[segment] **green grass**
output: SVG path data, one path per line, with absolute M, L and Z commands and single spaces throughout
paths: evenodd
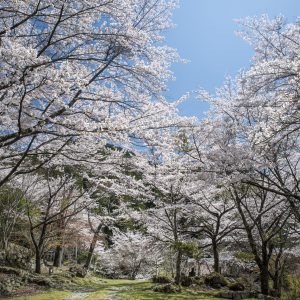
M 172 300 L 221 300 L 221 299 L 213 296 L 213 291 L 210 296 L 209 294 L 202 291 L 196 291 L 185 288 L 184 287 L 180 293 L 168 294 L 160 293 L 152 291 L 153 283 L 148 281 L 136 280 L 137 281 L 129 280 L 117 280 L 105 279 L 90 276 L 86 278 L 77 278 L 73 279 L 74 286 L 68 291 L 48 290 L 32 296 L 9 298 L 9 300 L 61 300 L 66 299 L 74 293 L 79 292 L 83 292 L 87 295 L 82 299 L 89 300 L 103 300 L 107 299 L 126 300 L 165 300 L 166 298 Z
M 153 284 L 149 281 L 115 280 L 105 279 L 99 283 L 93 282 L 93 287 L 101 287 L 101 290 L 98 290 L 89 294 L 89 296 L 84 299 L 91 300 L 99 300 L 106 299 L 106 296 L 113 295 L 116 299 L 125 300 L 163 300 L 167 299 L 176 300 L 174 299 L 183 300 L 187 300 L 189 299 L 194 300 L 198 299 L 205 300 L 218 300 L 221 298 L 211 297 L 207 296 L 200 293 L 196 294 L 195 292 L 188 289 L 182 289 L 181 293 L 172 294 L 168 294 L 160 293 L 152 291 Z M 78 280 L 82 285 L 86 279 L 82 280 Z
M 30 296 L 22 296 L 11 298 L 7 298 L 10 300 L 61 300 L 65 299 L 72 294 L 70 293 L 72 292 L 68 291 L 49 290 L 41 292 L 38 293 L 38 294 Z

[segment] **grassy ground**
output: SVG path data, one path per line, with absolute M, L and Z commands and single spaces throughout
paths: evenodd
M 89 276 L 85 278 L 74 278 L 67 282 L 66 288 L 60 290 L 54 289 L 41 290 L 41 288 L 37 289 L 37 286 L 31 285 L 23 287 L 18 294 L 19 296 L 11 298 L 5 298 L 8 300 L 79 300 L 83 299 L 88 300 L 163 300 L 167 299 L 174 300 L 221 300 L 215 296 L 218 291 L 214 290 L 205 291 L 201 290 L 197 291 L 183 287 L 181 293 L 167 294 L 155 292 L 152 289 L 154 284 L 149 281 L 135 280 L 137 281 L 127 280 L 116 280 L 104 279 L 93 276 Z M 300 277 L 289 277 L 289 291 L 284 291 L 282 299 L 285 300 L 299 299 L 300 291 Z M 59 274 L 62 281 L 65 279 L 64 274 Z
M 183 289 L 181 293 L 173 294 L 168 294 L 153 292 L 152 290 L 153 284 L 149 282 L 145 281 L 136 281 L 114 280 L 108 280 L 104 289 L 99 293 L 99 290 L 92 293 L 85 299 L 94 300 L 107 299 L 134 300 L 144 299 L 143 300 L 151 299 L 156 300 L 163 300 L 167 298 L 170 299 L 179 299 L 177 300 L 189 299 L 193 300 L 200 299 L 207 299 L 216 300 L 219 298 L 204 296 L 200 294 L 196 294 L 191 290 Z M 105 296 L 102 299 L 101 296 Z
M 90 300 L 146 300 L 150 299 L 153 300 L 165 300 L 166 298 L 172 300 L 194 300 L 198 299 L 205 300 L 220 300 L 212 296 L 205 295 L 200 292 L 196 294 L 194 291 L 187 289 L 183 289 L 181 293 L 173 294 L 168 294 L 153 292 L 152 290 L 153 284 L 148 281 L 143 281 L 135 280 L 137 281 L 125 280 L 116 280 L 102 279 L 94 277 L 89 277 L 84 279 L 76 278 L 75 280 L 76 288 L 72 290 L 65 290 L 61 291 L 57 290 L 50 290 L 44 291 L 32 296 L 23 296 L 12 298 L 7 298 L 10 300 L 61 300 L 77 300 L 81 299 Z
M 70 297 L 72 293 L 71 291 L 62 291 L 52 290 L 48 290 L 39 293 L 35 295 L 29 296 L 22 296 L 10 298 L 6 298 L 6 299 L 13 300 L 21 300 L 25 299 L 32 300 L 61 300 L 68 299 L 69 295 Z

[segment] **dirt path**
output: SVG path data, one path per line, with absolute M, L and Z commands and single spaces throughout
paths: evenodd
M 115 287 L 114 286 L 112 287 L 111 287 L 104 289 L 111 292 L 113 293 L 111 293 L 107 295 L 106 294 L 106 299 L 109 300 L 118 300 L 120 299 L 117 295 L 118 292 L 124 290 L 128 289 L 128 287 L 127 286 Z
M 89 292 L 74 292 L 76 293 L 73 293 L 68 297 L 64 300 L 77 300 L 84 299 L 91 293 Z
M 120 286 L 122 287 L 115 286 L 111 286 L 113 287 L 109 287 L 102 289 L 100 289 L 98 290 L 99 292 L 104 290 L 109 292 L 108 294 L 104 296 L 106 300 L 120 300 L 120 299 L 117 295 L 119 291 L 125 290 L 129 288 L 126 286 Z M 89 291 L 82 291 L 74 292 L 69 296 L 66 298 L 64 299 L 67 300 L 78 300 L 87 298 L 91 292 L 97 292 L 97 290 L 87 290 Z

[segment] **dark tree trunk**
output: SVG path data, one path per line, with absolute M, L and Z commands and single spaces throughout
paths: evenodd
M 260 274 L 261 290 L 262 294 L 267 295 L 269 295 L 269 274 L 268 265 L 264 263 L 261 267 L 260 270 Z
M 176 284 L 180 284 L 181 280 L 181 266 L 182 252 L 183 251 L 179 250 L 178 249 L 176 261 L 175 278 L 175 282 Z
M 41 254 L 39 249 L 36 249 L 35 258 L 35 271 L 36 273 L 41 274 Z
M 213 267 L 215 272 L 220 273 L 219 258 L 219 254 L 217 244 L 215 240 L 213 240 L 212 243 L 212 247 L 213 253 L 214 263 Z
M 57 267 L 61 267 L 62 266 L 63 252 L 63 247 L 60 245 L 59 244 L 56 248 L 54 259 L 53 266 Z
M 95 232 L 91 243 L 90 246 L 87 259 L 86 260 L 84 267 L 88 270 L 90 266 L 92 259 L 94 251 L 98 238 L 102 225 L 103 224 L 99 224 Z
M 261 258 L 257 249 L 258 249 L 259 245 L 257 245 L 256 241 L 252 232 L 252 228 L 249 224 L 242 208 L 241 202 L 241 198 L 239 197 L 237 192 L 234 189 L 235 201 L 236 205 L 243 222 L 244 227 L 247 234 L 249 244 L 251 248 L 252 252 L 255 257 L 255 260 L 260 270 L 260 280 L 261 290 L 262 294 L 267 295 L 269 294 L 269 274 L 268 263 L 269 261 L 267 252 L 266 247 L 267 245 L 265 244 L 261 246 L 262 253 Z

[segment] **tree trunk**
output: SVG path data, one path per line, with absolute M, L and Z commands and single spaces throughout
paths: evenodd
M 75 250 L 75 261 L 77 265 L 78 262 L 78 248 L 77 243 L 76 241 Z
M 6 251 L 7 251 L 8 247 L 8 239 L 6 239 L 5 235 L 4 237 L 3 235 L 2 240 L 0 243 L 0 249 Z
M 282 275 L 281 277 L 279 273 L 275 274 L 273 282 L 273 287 L 275 294 L 273 296 L 280 298 L 281 298 L 282 281 Z
M 277 261 L 276 259 L 275 266 L 275 273 L 272 279 L 273 281 L 273 288 L 275 293 L 274 296 L 280 298 L 281 296 L 282 287 L 283 283 L 284 266 L 284 262 L 282 266 L 280 266 L 279 262 L 280 256 Z
M 285 259 L 282 257 L 283 253 L 283 244 L 281 244 L 279 250 L 278 254 L 277 254 L 274 266 L 274 276 L 272 276 L 273 284 L 273 288 L 275 293 L 274 296 L 280 298 L 281 298 L 281 293 L 283 281 L 283 277 L 285 266 Z
M 98 238 L 98 236 L 100 232 L 102 225 L 103 224 L 99 224 L 95 232 L 91 243 L 90 246 L 87 259 L 86 260 L 84 267 L 88 270 L 90 266 L 92 259 L 94 251 Z
M 60 245 L 59 244 L 56 248 L 54 259 L 53 266 L 57 267 L 61 267 L 62 266 L 63 252 L 63 247 Z
M 260 274 L 261 290 L 262 294 L 267 295 L 269 295 L 269 276 L 268 265 L 264 264 L 263 264 L 260 269 Z
M 180 284 L 181 280 L 181 267 L 182 251 L 180 250 L 178 250 L 177 255 L 176 261 L 175 282 L 176 284 Z
M 219 254 L 217 244 L 215 240 L 212 241 L 212 246 L 214 262 L 213 269 L 214 267 L 214 272 L 220 273 L 219 258 Z
M 131 280 L 135 280 L 138 273 L 141 267 L 141 265 L 142 261 L 139 261 L 139 262 L 133 269 L 131 273 L 130 278 Z
M 35 271 L 36 273 L 41 274 L 41 254 L 39 249 L 36 249 L 35 258 Z

